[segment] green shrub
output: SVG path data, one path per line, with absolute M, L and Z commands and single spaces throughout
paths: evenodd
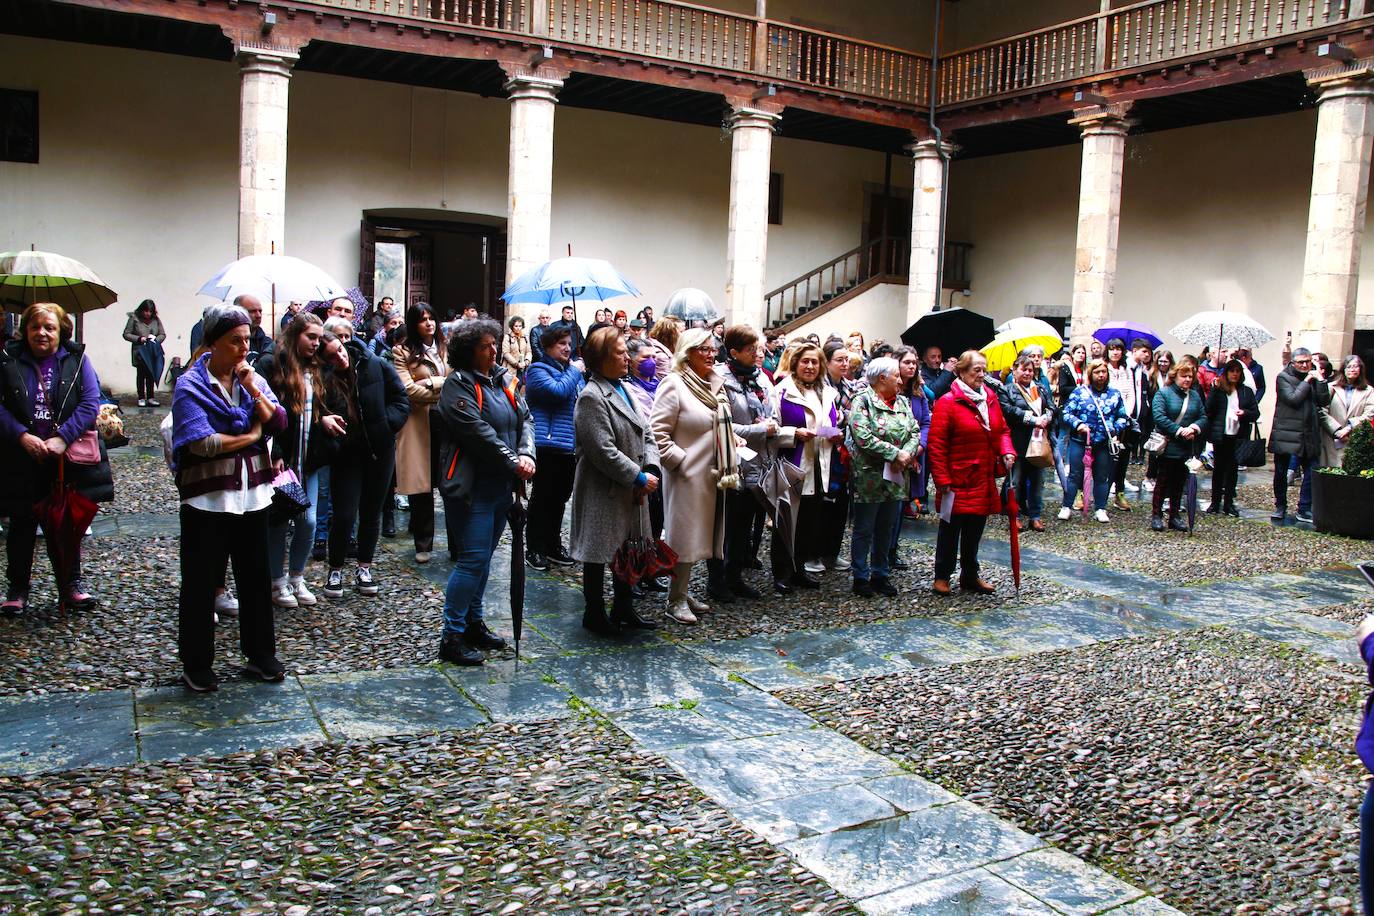
M 1374 473 L 1374 423 L 1365 422 L 1358 425 L 1352 432 L 1345 449 L 1341 468 L 1346 474 L 1369 476 Z

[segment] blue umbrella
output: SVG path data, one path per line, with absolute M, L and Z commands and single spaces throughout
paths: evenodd
M 639 297 L 640 290 L 606 261 L 579 257 L 565 257 L 550 261 L 523 274 L 510 284 L 501 297 L 508 304 L 526 303 L 549 304 L 586 299 L 601 301 L 627 295 Z
M 1152 349 L 1157 348 L 1163 343 L 1162 338 L 1147 326 L 1132 322 L 1121 321 L 1106 323 L 1094 332 L 1093 338 L 1105 344 L 1111 339 L 1116 338 L 1123 340 L 1128 348 L 1134 339 L 1138 338 L 1146 340 Z

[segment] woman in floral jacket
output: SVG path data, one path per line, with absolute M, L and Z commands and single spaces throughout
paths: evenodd
M 889 580 L 889 551 L 902 500 L 907 497 L 905 472 L 916 459 L 920 431 L 906 398 L 900 394 L 900 365 L 888 356 L 871 361 L 864 372 L 869 386 L 855 395 L 848 419 L 853 488 L 853 535 L 851 553 L 854 593 L 868 598 L 876 593 L 893 597 L 898 593 Z
M 1113 444 L 1121 441 L 1116 437 L 1131 424 L 1120 392 L 1108 386 L 1109 366 L 1100 357 L 1089 364 L 1087 372 L 1088 383 L 1073 390 L 1063 410 L 1063 421 L 1069 431 L 1068 448 L 1069 482 L 1064 491 L 1062 507 L 1058 516 L 1061 521 L 1071 517 L 1074 498 L 1083 486 L 1085 453 L 1091 451 L 1093 471 L 1093 496 L 1096 520 L 1103 523 L 1110 522 L 1106 509 L 1117 456 L 1113 454 Z M 1123 452 L 1120 460 L 1127 460 Z

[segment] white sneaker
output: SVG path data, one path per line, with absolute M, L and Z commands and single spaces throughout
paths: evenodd
M 137 403 L 138 407 L 147 407 L 148 405 L 146 399 L 139 399 Z
M 308 588 L 302 576 L 300 577 L 290 577 L 289 583 L 297 602 L 301 606 L 312 606 L 317 604 L 317 598 Z
M 687 605 L 694 614 L 701 614 L 709 612 L 711 609 L 709 605 L 696 599 L 689 594 L 685 600 Z
M 823 574 L 826 570 L 824 563 L 819 560 L 812 560 L 804 563 L 803 568 L 807 573 L 813 574 Z
M 698 622 L 697 618 L 689 608 L 686 600 L 680 600 L 669 603 L 667 613 L 670 618 L 677 622 L 688 625 L 695 624 Z
M 1141 488 L 1148 493 L 1152 493 L 1155 488 L 1155 482 L 1147 478 L 1142 481 Z
M 298 602 L 295 596 L 294 591 L 285 578 L 273 580 L 271 595 L 272 602 L 275 606 L 285 608 L 298 608 Z
M 1101 523 L 1109 523 L 1110 519 L 1105 509 L 1099 509 L 1095 511 L 1095 520 Z
M 427 551 L 417 551 L 415 554 L 415 561 L 419 564 L 424 564 L 429 562 L 431 558 L 431 552 Z
M 847 571 L 851 569 L 851 562 L 848 558 L 842 557 L 837 557 L 831 569 L 838 571 Z
M 216 596 L 214 604 L 214 609 L 216 613 L 223 616 L 232 618 L 238 616 L 239 606 L 238 602 L 231 592 L 226 591 Z
M 1069 507 L 1065 506 L 1060 509 L 1056 517 L 1061 521 L 1066 521 L 1071 518 L 1073 510 Z
M 1127 480 L 1124 485 L 1126 492 L 1131 493 L 1139 492 L 1140 489 L 1141 488 Z

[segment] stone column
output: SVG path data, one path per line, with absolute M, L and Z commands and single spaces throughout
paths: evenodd
M 240 117 L 240 192 L 238 235 L 238 257 L 270 253 L 274 245 L 281 253 L 284 239 L 288 120 L 288 91 L 291 68 L 299 55 L 293 51 L 244 48 L 236 55 L 241 72 Z
M 1124 115 L 1130 106 L 1118 104 L 1078 110 L 1070 123 L 1081 128 L 1083 147 L 1075 266 L 1070 333 L 1077 339 L 1088 335 L 1112 314 L 1116 275 L 1123 167 L 1127 133 L 1131 125 Z
M 505 85 L 511 103 L 508 189 L 507 264 L 506 283 L 510 284 L 520 275 L 550 259 L 550 246 L 555 105 L 564 80 L 556 77 L 514 74 Z M 527 317 L 532 307 L 518 304 L 509 310 L 510 314 L 519 313 Z
M 1309 83 L 1318 93 L 1318 118 L 1300 309 L 1295 345 L 1327 353 L 1335 361 L 1353 348 L 1360 258 L 1365 224 L 1374 129 L 1374 65 L 1362 63 L 1354 67 L 1309 75 Z
M 764 304 L 772 134 L 781 114 L 760 108 L 738 105 L 733 107 L 728 123 L 732 138 L 729 210 L 726 259 L 725 316 L 727 325 L 742 323 L 761 329 L 765 323 Z
M 940 246 L 945 198 L 943 156 L 952 157 L 957 149 L 950 143 L 927 139 L 908 146 L 914 161 L 914 175 L 910 259 L 906 322 L 908 326 L 940 306 L 942 286 L 940 274 Z

